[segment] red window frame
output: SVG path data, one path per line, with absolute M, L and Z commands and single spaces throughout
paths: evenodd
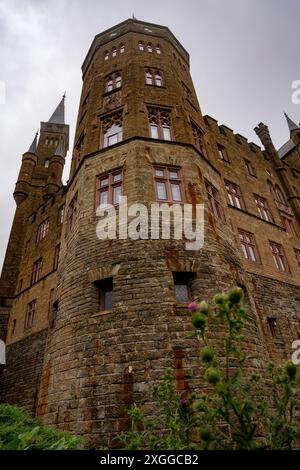
M 73 232 L 75 225 L 75 224 L 77 217 L 77 207 L 78 197 L 78 193 L 76 193 L 72 199 L 69 205 L 67 217 L 67 233 L 69 233 Z
M 270 245 L 271 253 L 272 253 L 274 262 L 278 270 L 284 272 L 289 272 L 290 270 L 282 245 L 275 242 L 269 241 Z
M 47 218 L 40 224 L 38 228 L 36 241 L 38 242 L 44 239 L 48 233 L 49 229 L 49 219 Z
M 118 169 L 111 172 L 107 173 L 97 177 L 96 192 L 96 208 L 100 207 L 101 197 L 102 192 L 107 194 L 107 200 L 106 204 L 101 207 L 103 208 L 107 207 L 108 204 L 115 205 L 119 204 L 119 202 L 115 200 L 116 189 L 120 187 L 120 196 L 122 195 L 123 183 L 123 169 Z
M 157 108 L 148 108 L 149 129 L 150 137 L 154 139 L 158 139 L 168 141 L 173 141 L 173 135 L 171 121 L 171 111 Z M 165 130 L 169 131 L 168 132 L 168 139 L 166 136 Z M 155 132 L 156 135 L 152 134 L 154 129 L 156 129 Z
M 42 263 L 42 258 L 37 259 L 33 265 L 33 267 L 31 279 L 31 285 L 32 285 L 39 281 L 39 280 L 41 276 L 42 267 L 43 261 Z
M 155 165 L 153 170 L 154 172 L 154 181 L 156 200 L 161 202 L 174 203 L 184 203 L 184 195 L 182 175 L 181 168 L 168 166 Z M 159 191 L 158 186 L 159 184 L 164 185 L 164 190 L 166 197 L 164 198 L 159 197 Z M 179 187 L 180 199 L 174 199 L 173 186 Z
M 267 200 L 264 198 L 260 196 L 255 194 L 254 196 L 255 200 L 258 210 L 261 219 L 273 223 L 274 221 L 272 214 L 268 206 Z
M 254 235 L 251 233 L 242 229 L 238 229 L 239 237 L 244 258 L 250 261 L 255 262 L 259 262 L 259 257 L 258 252 L 256 246 Z
M 205 180 L 205 184 L 207 193 L 208 200 L 211 211 L 218 219 L 224 222 L 226 220 L 225 219 L 222 207 L 219 198 L 219 191 L 207 180 Z
M 282 219 L 284 227 L 285 228 L 287 233 L 292 236 L 297 236 L 297 235 L 293 221 L 293 220 L 290 219 L 286 217 L 282 217 Z
M 24 325 L 24 331 L 30 329 L 33 325 L 34 320 L 36 312 L 36 308 L 37 300 L 35 299 L 28 303 L 27 305 L 25 318 Z
M 245 209 L 245 205 L 243 199 L 239 185 L 236 184 L 227 180 L 225 180 L 225 184 L 227 192 L 229 205 L 230 205 L 239 209 L 243 210 Z

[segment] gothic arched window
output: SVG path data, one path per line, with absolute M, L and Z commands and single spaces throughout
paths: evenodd
M 117 51 L 116 47 L 113 47 L 112 50 L 112 57 L 116 57 L 117 53 Z
M 144 51 L 145 45 L 143 41 L 140 41 L 139 44 L 139 49 L 140 51 Z
M 117 72 L 107 77 L 106 82 L 106 92 L 109 92 L 115 89 L 121 88 L 122 84 L 122 76 L 120 72 Z
M 123 136 L 122 119 L 122 112 L 118 112 L 109 116 L 103 120 L 103 147 L 108 147 L 122 141 Z
M 122 55 L 125 51 L 125 45 L 122 43 L 120 46 L 120 52 Z
M 106 62 L 109 58 L 109 51 L 105 51 L 104 55 L 104 59 Z
M 147 47 L 147 51 L 150 53 L 154 52 L 153 51 L 153 48 L 152 43 L 148 43 Z
M 150 136 L 155 139 L 158 139 L 171 141 L 172 139 L 171 123 L 170 116 L 170 112 L 166 110 L 159 109 L 153 108 L 149 108 L 148 113 L 149 118 Z
M 161 48 L 159 44 L 157 44 L 156 47 L 156 52 L 157 54 L 161 54 Z

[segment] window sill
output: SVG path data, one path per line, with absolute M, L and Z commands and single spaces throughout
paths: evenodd
M 97 312 L 91 315 L 92 318 L 95 317 L 101 316 L 113 313 L 113 310 L 104 310 Z

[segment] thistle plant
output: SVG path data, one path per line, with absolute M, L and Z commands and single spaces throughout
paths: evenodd
M 204 301 L 199 304 L 193 302 L 188 306 L 191 314 L 192 330 L 191 334 L 199 343 L 199 359 L 205 393 L 191 393 L 183 398 L 176 389 L 175 381 L 171 371 L 167 370 L 163 379 L 153 390 L 154 401 L 159 411 L 156 418 L 148 420 L 142 411 L 135 405 L 131 408 L 132 430 L 117 437 L 126 449 L 206 449 L 241 449 L 245 450 L 258 449 L 288 449 L 299 447 L 300 434 L 294 419 L 295 395 L 298 386 L 297 373 L 297 366 L 290 361 L 278 369 L 273 363 L 266 366 L 262 376 L 256 372 L 252 362 L 254 358 L 246 354 L 243 347 L 244 341 L 243 330 L 249 318 L 243 305 L 243 289 L 235 288 L 226 293 L 215 296 L 211 304 Z M 211 325 L 223 333 L 223 350 L 216 346 L 211 334 Z

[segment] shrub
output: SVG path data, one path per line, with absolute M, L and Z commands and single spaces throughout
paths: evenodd
M 59 450 L 76 449 L 80 448 L 81 443 L 81 439 L 68 433 L 43 425 L 38 420 L 33 418 L 24 410 L 15 406 L 4 404 L 0 404 L 0 450 L 32 450 L 36 449 L 45 450 Z

